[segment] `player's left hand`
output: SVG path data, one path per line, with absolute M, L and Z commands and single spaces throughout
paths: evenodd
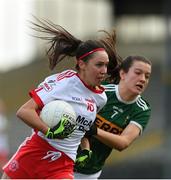
M 87 149 L 84 149 L 80 151 L 77 155 L 77 157 L 75 163 L 75 167 L 78 168 L 76 167 L 80 168 L 79 167 L 81 168 L 85 166 L 86 164 L 86 162 L 87 164 L 90 159 L 92 154 L 92 151 Z

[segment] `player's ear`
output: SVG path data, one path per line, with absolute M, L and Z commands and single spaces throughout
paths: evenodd
M 86 63 L 83 61 L 82 60 L 78 60 L 77 63 L 80 69 L 84 70 L 86 67 Z
M 125 75 L 126 73 L 122 70 L 119 71 L 120 78 L 122 81 L 125 77 Z

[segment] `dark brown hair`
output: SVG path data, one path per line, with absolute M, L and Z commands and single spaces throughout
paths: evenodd
M 106 31 L 102 30 L 99 32 L 103 32 L 104 34 L 103 38 L 102 38 L 99 40 L 103 45 L 105 49 L 108 54 L 109 58 L 109 62 L 107 71 L 108 77 L 107 76 L 106 81 L 110 82 L 111 83 L 118 83 L 119 79 L 119 69 L 121 62 L 122 64 L 122 59 L 119 55 L 116 48 L 116 31 L 114 30 L 110 32 L 112 33 L 110 33 Z
M 152 66 L 152 62 L 143 56 L 135 55 L 131 55 L 133 56 L 129 56 L 125 58 L 121 64 L 119 69 L 121 70 L 121 69 L 125 72 L 127 73 L 132 65 L 133 65 L 134 62 L 137 61 L 143 62 L 149 64 L 151 66 Z
M 39 19 L 35 17 L 39 24 L 32 22 L 31 22 L 33 26 L 32 29 L 36 30 L 36 31 L 44 33 L 48 35 L 49 36 L 35 36 L 37 37 L 46 40 L 48 40 L 50 44 L 50 48 L 47 50 L 47 54 L 49 61 L 49 67 L 52 71 L 57 64 L 57 63 L 64 59 L 67 56 L 74 57 L 75 55 L 76 59 L 77 59 L 86 53 L 87 53 L 97 48 L 103 48 L 103 46 L 100 42 L 93 40 L 81 41 L 83 40 L 78 39 L 71 34 L 61 26 L 55 24 L 50 21 L 46 20 L 39 20 Z M 82 59 L 86 62 L 92 57 L 92 54 L 91 54 Z M 75 69 L 79 70 L 78 64 Z

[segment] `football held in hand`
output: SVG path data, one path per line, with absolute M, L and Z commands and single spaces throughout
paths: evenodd
M 60 126 L 62 125 L 63 130 L 62 131 L 68 136 L 75 130 L 76 126 L 76 114 L 73 108 L 70 104 L 65 101 L 60 100 L 56 100 L 50 102 L 43 107 L 41 112 L 40 113 L 40 117 L 50 128 L 54 128 L 54 127 L 59 125 Z

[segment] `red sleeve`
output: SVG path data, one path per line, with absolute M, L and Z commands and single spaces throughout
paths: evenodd
M 33 90 L 29 91 L 29 93 L 30 97 L 34 99 L 35 103 L 36 102 L 40 109 L 42 109 L 44 105 L 44 104 L 40 98 L 35 91 L 36 90 Z

